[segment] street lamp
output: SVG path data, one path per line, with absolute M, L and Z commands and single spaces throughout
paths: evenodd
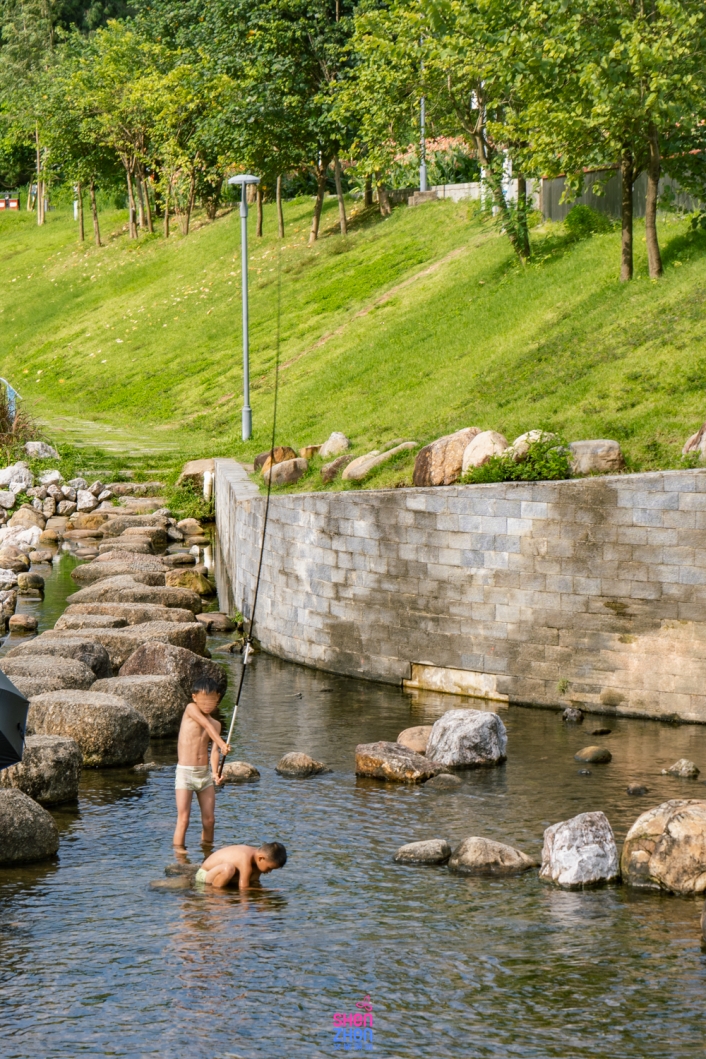
M 247 194 L 247 185 L 256 185 L 260 183 L 260 178 L 250 174 L 243 174 L 229 178 L 229 185 L 241 185 L 240 215 L 241 221 L 241 257 L 242 291 L 243 360 L 243 390 L 244 402 L 242 412 L 242 441 L 248 441 L 252 435 L 252 411 L 250 406 L 249 389 L 249 329 L 248 306 L 248 265 L 247 242 L 247 219 L 248 215 Z

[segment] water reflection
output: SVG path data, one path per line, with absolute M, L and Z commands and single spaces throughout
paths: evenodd
M 172 861 L 174 739 L 152 743 L 147 756 L 156 769 L 84 771 L 79 804 L 54 811 L 63 836 L 58 862 L 0 871 L 0 1052 L 9 1059 L 121 1055 L 124 1059 L 174 1056 L 308 1059 L 333 1054 L 332 1016 L 369 992 L 375 1010 L 375 1052 L 400 1059 L 479 1057 L 685 1059 L 701 1052 L 706 963 L 697 928 L 701 902 L 612 888 L 585 893 L 558 892 L 531 872 L 514 879 L 468 879 L 438 867 L 419 870 L 393 863 L 392 854 L 404 842 L 439 836 L 454 844 L 474 833 L 500 839 L 538 856 L 544 827 L 577 812 L 602 808 L 620 840 L 638 813 L 668 797 L 702 795 L 704 785 L 662 777 L 659 769 L 686 755 L 706 770 L 705 730 L 610 718 L 612 763 L 580 776 L 573 756 L 603 719 L 569 728 L 552 712 L 499 707 L 508 729 L 509 754 L 506 766 L 464 774 L 460 787 L 444 791 L 355 780 L 355 744 L 395 737 L 402 728 L 431 721 L 449 706 L 448 698 L 321 674 L 260 654 L 248 674 L 234 739 L 234 756 L 257 765 L 261 780 L 218 791 L 217 842 L 282 840 L 290 853 L 286 868 L 247 895 L 194 888 L 151 889 Z M 335 771 L 306 781 L 288 782 L 273 771 L 280 756 L 291 750 L 306 751 Z M 53 569 L 42 614 L 43 627 L 55 620 L 73 584 L 67 576 L 74 559 L 65 555 Z M 239 657 L 216 652 L 229 638 L 212 638 L 211 651 L 229 668 L 231 690 L 239 677 Z M 197 813 L 187 840 L 192 865 L 201 861 Z M 651 789 L 647 799 L 627 796 L 628 782 L 643 782 Z

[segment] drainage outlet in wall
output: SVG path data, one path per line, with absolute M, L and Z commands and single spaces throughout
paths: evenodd
M 427 690 L 488 699 L 509 704 L 509 697 L 498 692 L 496 675 L 452 668 L 438 667 L 431 664 L 423 663 L 412 663 L 412 679 L 403 681 L 403 687 L 407 689 Z

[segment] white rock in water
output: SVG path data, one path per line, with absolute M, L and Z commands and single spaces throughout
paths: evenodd
M 497 765 L 503 762 L 507 755 L 507 731 L 500 717 L 495 713 L 469 709 L 456 709 L 448 711 L 433 724 L 426 750 L 426 756 L 435 762 L 452 767 L 477 767 Z
M 398 863 L 417 864 L 445 864 L 451 855 L 451 848 L 446 840 L 432 839 L 405 844 L 396 851 L 393 860 Z
M 700 799 L 674 800 L 666 802 L 642 814 L 631 827 L 626 836 L 621 855 L 621 873 L 624 882 L 634 887 L 659 890 L 682 894 L 703 894 L 706 890 L 706 801 Z
M 508 447 L 507 439 L 501 433 L 491 430 L 478 433 L 466 447 L 463 453 L 462 464 L 462 473 L 466 472 L 471 468 L 479 467 L 486 463 L 492 456 L 502 454 Z
M 616 473 L 624 468 L 624 460 L 620 445 L 616 440 L 587 440 L 569 443 L 569 450 L 572 473 L 578 475 L 587 475 L 593 473 Z
M 611 826 L 606 816 L 601 811 L 583 813 L 571 819 L 555 824 L 545 830 L 540 878 L 566 889 L 577 889 L 596 886 L 610 882 L 619 877 L 619 865 L 617 848 Z
M 89 512 L 94 510 L 99 503 L 93 493 L 86 489 L 79 489 L 77 492 L 77 511 Z
M 694 762 L 686 758 L 682 758 L 677 761 L 667 769 L 661 769 L 661 775 L 670 775 L 682 778 L 695 779 L 699 776 L 700 771 Z
M 9 490 L 0 490 L 0 506 L 5 509 L 10 509 L 15 505 L 16 499 L 16 495 L 13 491 L 8 489 Z
M 329 458 L 343 453 L 349 449 L 351 444 L 346 435 L 342 432 L 334 431 L 320 448 L 318 455 L 324 458 Z
M 40 483 L 45 486 L 56 485 L 63 481 L 63 475 L 56 469 L 43 472 L 39 477 Z
M 27 455 L 34 458 L 43 459 L 60 459 L 59 453 L 53 447 L 46 443 L 41 441 L 28 441 L 24 447 Z

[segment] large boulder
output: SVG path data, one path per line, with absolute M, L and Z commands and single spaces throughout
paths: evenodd
M 586 475 L 602 473 L 619 473 L 624 467 L 624 459 L 620 445 L 616 440 L 588 440 L 572 442 L 568 445 L 572 475 Z
M 169 523 L 166 518 L 155 514 L 148 514 L 144 515 L 119 515 L 112 518 L 105 514 L 101 527 L 104 540 L 113 537 L 118 537 L 126 530 L 132 528 L 139 528 L 158 527 L 166 532 Z M 96 517 L 97 512 L 93 516 L 87 517 Z
M 275 463 L 265 470 L 263 468 L 263 476 L 265 480 L 273 485 L 283 485 L 295 483 L 308 471 L 308 460 L 299 456 L 279 463 Z
M 665 891 L 680 894 L 700 894 L 706 892 L 706 801 L 698 799 L 673 799 L 649 810 L 638 818 L 627 833 L 622 850 L 620 864 L 623 881 L 634 887 Z
M 593 887 L 612 882 L 619 877 L 618 853 L 612 829 L 606 816 L 601 812 L 586 812 L 545 829 L 540 878 L 565 889 L 579 889 Z
M 128 625 L 135 625 L 155 621 L 190 622 L 194 621 L 194 614 L 192 610 L 155 604 L 123 603 L 75 603 L 68 606 L 65 611 L 63 617 L 111 617 L 117 620 L 123 620 Z
M 706 424 L 703 424 L 696 433 L 689 437 L 685 443 L 682 450 L 682 455 L 685 456 L 694 453 L 698 453 L 700 459 L 706 458 Z M 0 484 L 2 480 L 0 477 Z
M 198 622 L 194 621 L 189 623 L 159 622 L 150 622 L 119 629 L 91 628 L 82 630 L 82 635 L 103 645 L 109 655 L 111 667 L 117 671 L 138 648 L 144 644 L 155 640 L 181 647 L 200 655 L 205 653 L 207 637 L 206 629 Z M 54 641 L 74 638 L 76 634 L 73 630 L 62 631 L 54 629 L 41 634 L 36 642 Z
M 9 520 L 8 525 L 11 529 L 26 529 L 35 527 L 42 531 L 45 527 L 46 521 L 41 512 L 28 505 L 22 505 Z
M 117 538 L 111 538 L 107 541 L 100 544 L 98 549 L 100 557 L 107 554 L 112 554 L 113 559 L 124 554 L 145 555 L 154 555 L 154 549 L 150 539 L 141 537 L 123 538 L 122 536 Z
M 204 476 L 207 472 L 212 475 L 215 467 L 215 463 L 213 458 L 205 458 L 188 461 L 184 464 L 177 483 L 178 486 L 188 484 L 201 495 L 203 493 L 204 485 Z
M 118 539 L 123 543 L 148 541 L 154 549 L 163 548 L 167 546 L 169 538 L 168 533 L 170 526 L 160 526 L 127 527 Z
M 321 469 L 321 479 L 326 483 L 333 481 L 338 475 L 353 459 L 353 455 L 343 455 L 324 465 Z
M 358 776 L 376 778 L 396 782 L 421 783 L 444 771 L 445 767 L 397 743 L 380 741 L 369 744 L 361 744 L 356 747 L 355 771 Z
M 442 437 L 422 448 L 416 458 L 413 477 L 413 485 L 420 487 L 450 485 L 457 481 L 462 472 L 464 452 L 473 439 L 481 432 L 479 427 L 470 427 Z
M 118 696 L 91 691 L 68 690 L 47 693 L 31 700 L 28 717 L 28 729 L 32 734 L 61 735 L 74 739 L 81 749 L 84 767 L 129 766 L 141 761 L 149 740 L 149 727 L 145 718 Z
M 197 593 L 201 596 L 211 596 L 215 595 L 215 590 L 212 584 L 197 570 L 187 568 L 181 569 L 167 570 L 165 577 L 165 585 L 172 587 L 185 588 Z
M 432 839 L 409 843 L 398 848 L 393 859 L 396 863 L 411 864 L 427 864 L 438 865 L 445 864 L 451 855 L 451 848 L 446 840 Z
M 163 573 L 163 565 L 162 558 L 156 554 L 134 552 L 129 550 L 117 553 L 115 549 L 118 545 L 123 546 L 131 544 L 142 546 L 146 544 L 151 547 L 151 541 L 145 540 L 141 537 L 135 537 L 128 541 L 121 537 L 119 538 L 112 538 L 105 544 L 101 544 L 99 548 L 107 549 L 97 555 L 91 565 L 93 566 L 112 565 L 117 564 L 132 567 L 139 570 L 155 570 Z
M 397 738 L 398 743 L 420 754 L 425 754 L 430 734 L 432 729 L 432 725 L 424 725 L 407 728 L 400 733 Z
M 126 627 L 128 623 L 124 618 L 97 614 L 63 614 L 56 622 L 54 626 L 55 631 L 59 631 L 93 629 L 117 629 Z
M 170 587 L 148 586 L 137 582 L 131 576 L 107 578 L 75 593 L 69 597 L 70 605 L 82 603 L 138 603 L 153 604 L 190 610 L 195 614 L 201 613 L 203 606 L 200 596 L 190 590 Z
M 256 781 L 260 778 L 260 773 L 258 769 L 249 763 L 242 761 L 234 761 L 230 762 L 226 762 L 223 768 L 222 775 L 224 783 L 240 783 Z
M 18 789 L 41 804 L 54 804 L 77 801 L 82 764 L 82 755 L 78 745 L 73 739 L 55 735 L 29 735 L 26 739 L 22 761 L 0 772 L 0 787 Z
M 198 677 L 207 676 L 217 681 L 220 694 L 224 693 L 227 687 L 227 677 L 225 671 L 216 663 L 200 656 L 189 650 L 166 643 L 154 641 L 142 645 L 137 649 L 120 669 L 120 676 L 147 675 L 163 675 L 177 677 L 186 693 L 190 695 L 193 682 Z
M 488 430 L 477 434 L 466 447 L 463 453 L 462 464 L 462 472 L 466 473 L 470 469 L 482 466 L 493 456 L 500 455 L 508 448 L 508 442 L 504 435 L 496 431 Z
M 481 837 L 474 836 L 464 840 L 452 853 L 449 862 L 449 869 L 457 873 L 483 876 L 516 875 L 538 866 L 537 862 L 522 852 L 508 845 Z
M 376 450 L 355 459 L 346 466 L 342 475 L 342 480 L 361 481 L 377 467 L 393 458 L 401 452 L 416 448 L 416 442 L 410 441 L 405 441 L 381 452 Z
M 347 451 L 351 445 L 350 441 L 346 435 L 342 432 L 334 431 L 319 449 L 319 457 L 326 459 L 338 456 Z
M 86 690 L 92 685 L 96 677 L 91 667 L 80 659 L 72 657 L 60 657 L 41 653 L 22 656 L 6 655 L 0 662 L 0 669 L 15 683 L 15 678 L 32 678 L 38 680 L 49 680 L 60 681 L 58 688 L 48 688 L 45 690 L 58 690 L 62 688 L 72 688 Z
M 277 446 L 265 454 L 265 458 L 259 466 L 264 477 L 272 466 L 277 464 L 297 458 L 297 454 L 295 450 L 289 446 Z M 256 457 L 256 465 L 260 458 Z
M 75 659 L 84 663 L 94 672 L 96 679 L 112 676 L 112 669 L 107 651 L 100 643 L 90 639 L 84 639 L 77 633 L 72 637 L 57 639 L 46 639 L 42 636 L 20 644 L 7 653 L 6 658 L 22 658 L 39 655 L 49 656 L 53 655 L 62 658 Z
M 49 859 L 57 853 L 59 846 L 59 834 L 57 825 L 49 812 L 19 789 L 0 790 L 0 866 L 12 865 Z
M 282 757 L 275 768 L 276 773 L 289 778 L 305 778 L 314 775 L 333 771 L 324 764 L 313 759 L 307 754 L 299 752 L 290 752 Z
M 116 562 L 99 563 L 95 561 L 90 563 L 77 566 L 71 571 L 71 578 L 80 585 L 88 586 L 105 579 L 123 576 L 128 576 L 138 583 L 150 586 L 165 586 L 165 570 L 161 563 L 159 569 L 134 563 Z
M 93 687 L 94 691 L 122 698 L 148 721 L 151 738 L 159 738 L 172 735 L 178 731 L 183 713 L 191 698 L 179 680 L 175 676 L 157 675 L 137 675 L 133 676 L 123 676 L 97 681 Z
M 433 724 L 426 750 L 427 757 L 442 765 L 458 768 L 473 768 L 499 765 L 507 759 L 507 731 L 498 714 L 471 709 L 453 709 L 446 713 Z

